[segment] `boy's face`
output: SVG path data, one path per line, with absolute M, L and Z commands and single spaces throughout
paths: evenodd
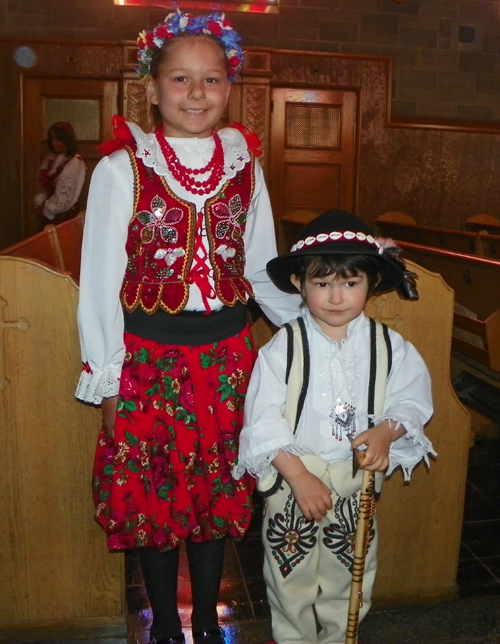
M 323 277 L 311 277 L 308 271 L 303 286 L 294 274 L 290 278 L 293 285 L 300 291 L 313 318 L 325 335 L 338 342 L 347 337 L 347 325 L 363 311 L 368 297 L 369 287 L 366 273 L 360 271 L 358 275 L 345 278 L 337 274 L 330 275 Z

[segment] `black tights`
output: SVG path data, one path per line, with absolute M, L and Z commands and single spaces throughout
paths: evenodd
M 163 553 L 154 548 L 140 548 L 139 555 L 147 592 L 153 613 L 153 621 L 150 637 L 158 640 L 176 636 L 183 632 L 177 606 L 177 587 L 179 560 L 179 548 Z M 220 539 L 198 544 L 187 539 L 186 544 L 191 581 L 193 609 L 191 619 L 193 631 L 211 630 L 218 627 L 217 605 L 223 567 L 225 539 Z

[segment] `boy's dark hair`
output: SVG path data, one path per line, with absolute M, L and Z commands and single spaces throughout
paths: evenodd
M 297 257 L 294 273 L 299 280 L 302 287 L 307 277 L 320 278 L 335 274 L 345 279 L 346 278 L 357 276 L 361 271 L 367 275 L 369 295 L 380 281 L 380 277 L 379 266 L 376 259 L 372 256 L 359 254 L 345 255 L 326 254 L 324 255 L 304 255 Z

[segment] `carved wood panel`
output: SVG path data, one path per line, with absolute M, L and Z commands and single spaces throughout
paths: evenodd
M 125 79 L 123 91 L 123 115 L 126 119 L 139 125 L 145 132 L 152 131 L 153 125 L 151 114 L 150 107 L 147 101 L 145 83 L 136 79 Z
M 243 83 L 243 121 L 249 131 L 254 132 L 260 139 L 262 146 L 262 154 L 259 159 L 266 175 L 267 174 L 268 164 L 269 130 L 270 94 L 268 85 L 247 85 Z

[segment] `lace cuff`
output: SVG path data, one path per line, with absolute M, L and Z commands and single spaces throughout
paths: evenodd
M 77 387 L 76 394 L 76 398 L 84 402 L 96 405 L 100 405 L 103 398 L 112 397 L 118 395 L 121 371 L 121 366 L 116 366 L 110 365 L 105 372 L 92 373 L 89 368 L 82 370 Z
M 252 457 L 250 456 L 243 460 L 239 459 L 237 464 L 232 473 L 233 478 L 238 479 L 242 477 L 247 472 L 255 478 L 262 479 L 269 475 L 277 475 L 277 470 L 271 463 L 278 455 L 280 451 L 297 456 L 301 456 L 307 452 L 294 443 L 286 445 L 282 446 L 266 453 L 257 455 Z
M 423 460 L 428 468 L 430 466 L 429 455 L 438 456 L 430 441 L 425 435 L 421 422 L 409 416 L 403 418 L 396 415 L 383 415 L 372 418 L 375 426 L 385 420 L 389 420 L 397 424 L 393 428 L 395 432 L 402 424 L 405 428 L 407 433 L 392 444 L 389 451 L 389 466 L 385 476 L 389 476 L 397 467 L 401 467 L 403 471 L 404 481 L 409 481 L 413 470 L 418 463 Z

